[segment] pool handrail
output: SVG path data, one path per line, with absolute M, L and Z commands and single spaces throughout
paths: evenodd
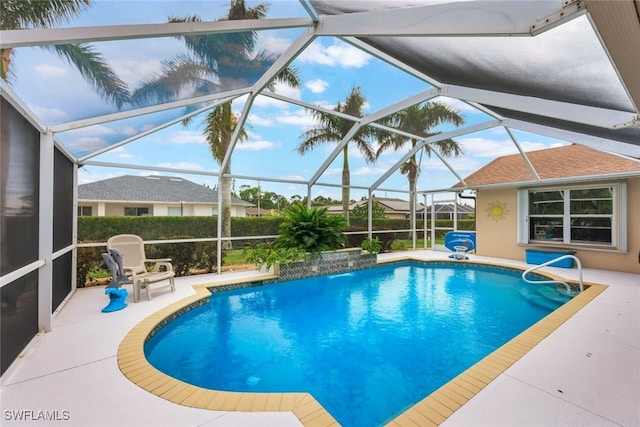
M 555 283 L 564 285 L 569 293 L 571 290 L 571 288 L 566 282 L 558 280 L 540 281 L 536 281 L 527 279 L 526 276 L 529 273 L 545 266 L 548 266 L 562 260 L 570 258 L 576 262 L 578 270 L 579 276 L 579 280 L 580 292 L 584 292 L 584 284 L 583 279 L 581 262 L 575 255 L 567 254 L 550 260 L 541 264 L 535 266 L 528 269 L 522 273 L 522 278 L 525 282 L 535 284 L 551 284 Z

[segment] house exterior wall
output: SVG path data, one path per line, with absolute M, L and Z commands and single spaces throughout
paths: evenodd
M 89 205 L 92 209 L 92 216 L 124 216 L 124 207 L 145 207 L 149 208 L 149 216 L 168 216 L 170 207 L 175 208 L 180 208 L 180 204 L 172 203 L 168 204 L 164 203 L 152 204 L 139 202 L 123 203 L 119 202 L 115 203 L 93 202 L 87 202 L 79 201 L 78 205 L 83 207 Z M 216 204 L 191 204 L 183 203 L 182 208 L 183 216 L 215 216 L 217 212 Z M 236 217 L 246 217 L 246 206 L 231 206 L 231 216 Z
M 484 190 L 477 190 L 477 211 L 476 226 L 477 246 L 476 251 L 478 255 L 518 260 L 525 260 L 527 245 L 518 245 L 517 240 L 517 225 L 518 221 L 517 202 L 517 188 Z M 569 248 L 576 251 L 576 255 L 580 260 L 583 267 L 634 273 L 640 273 L 640 214 L 640 178 L 627 179 L 627 227 L 628 251 L 625 253 L 610 251 L 582 249 L 578 246 L 566 245 L 562 248 Z M 502 206 L 502 214 L 497 216 L 498 210 L 493 209 L 498 205 Z

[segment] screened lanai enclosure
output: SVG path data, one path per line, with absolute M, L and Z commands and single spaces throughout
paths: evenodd
M 640 0 L 600 1 L 485 1 L 385 0 L 368 1 L 280 0 L 265 6 L 256 1 L 204 1 L 77 1 L 74 8 L 40 21 L 27 12 L 24 1 L 2 1 L 1 160 L 1 225 L 2 373 L 39 331 L 50 331 L 54 315 L 75 290 L 78 184 L 123 175 L 152 173 L 180 176 L 217 189 L 217 232 L 211 235 L 220 250 L 224 186 L 260 185 L 311 200 L 314 196 L 332 194 L 339 200 L 346 185 L 355 200 L 387 195 L 415 201 L 424 195 L 475 190 L 464 181 L 472 171 L 505 154 L 520 154 L 537 182 L 544 183 L 527 157 L 527 150 L 560 144 L 578 144 L 635 160 L 640 158 Z M 461 120 L 438 119 L 410 129 L 399 119 L 405 111 L 436 104 L 460 116 Z M 323 140 L 306 133 L 320 123 L 330 123 L 340 130 Z M 462 156 L 448 156 L 437 144 L 449 141 L 463 142 Z M 415 186 L 408 185 L 405 165 L 417 163 Z M 346 97 L 355 90 L 365 96 L 353 103 Z M 210 124 L 228 123 L 218 133 L 210 132 Z M 347 156 L 351 173 L 350 182 L 343 179 Z M 364 153 L 359 145 L 366 135 L 372 138 Z M 382 136 L 388 140 L 388 150 L 379 150 Z

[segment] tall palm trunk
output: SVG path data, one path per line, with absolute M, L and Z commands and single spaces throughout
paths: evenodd
M 412 235 L 416 234 L 415 233 L 416 215 L 416 206 L 415 206 L 417 178 L 418 173 L 415 155 L 411 157 L 410 162 L 411 165 L 408 174 L 410 197 L 409 203 L 410 217 L 410 227 Z
M 343 215 L 349 225 L 349 216 L 350 194 L 350 175 L 348 157 L 348 143 L 343 150 L 343 160 L 342 183 L 342 201 Z
M 221 232 L 223 237 L 231 237 L 231 188 L 232 178 L 228 175 L 230 172 L 230 160 L 226 166 L 219 179 L 219 189 L 222 193 L 222 199 L 221 216 L 222 228 Z M 232 249 L 232 241 L 228 240 L 224 240 L 222 243 L 222 247 L 224 250 L 228 250 Z

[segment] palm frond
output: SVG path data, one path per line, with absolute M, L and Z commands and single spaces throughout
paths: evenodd
M 13 30 L 25 28 L 48 28 L 60 23 L 69 21 L 71 17 L 76 16 L 88 8 L 92 4 L 91 0 L 50 0 L 46 1 L 36 0 L 2 0 L 0 3 L 0 29 L 5 30 Z
M 92 84 L 99 94 L 120 108 L 130 100 L 130 93 L 128 87 L 112 70 L 104 60 L 101 55 L 95 52 L 90 46 L 83 44 L 68 44 L 64 45 L 45 46 L 45 48 L 54 50 L 69 63 L 75 66 L 83 77 Z
M 131 98 L 133 103 L 137 105 L 145 105 L 151 102 L 168 102 L 177 99 L 183 91 L 190 89 L 193 94 L 202 90 L 203 85 L 209 88 L 209 94 L 215 85 L 205 78 L 210 74 L 210 70 L 207 65 L 185 55 L 181 55 L 171 60 L 165 61 L 158 77 L 153 78 L 144 82 L 141 87 L 134 92 Z

